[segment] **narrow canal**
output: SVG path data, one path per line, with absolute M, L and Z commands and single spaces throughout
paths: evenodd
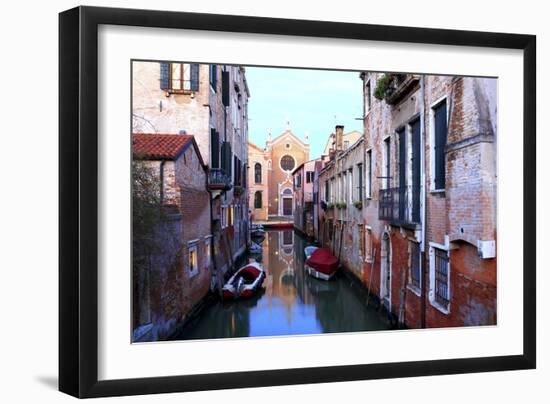
M 286 230 L 268 230 L 262 245 L 263 249 L 261 260 L 267 275 L 261 292 L 253 298 L 229 302 L 216 302 L 203 310 L 199 317 L 186 326 L 175 339 L 204 339 L 257 336 L 267 336 L 384 330 L 389 328 L 386 317 L 372 308 L 365 305 L 366 293 L 341 274 L 331 281 L 317 280 L 307 275 L 304 270 L 304 249 L 308 244 L 297 232 Z

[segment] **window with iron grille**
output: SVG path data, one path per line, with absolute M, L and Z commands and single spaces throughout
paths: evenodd
M 410 244 L 410 277 L 409 279 L 410 285 L 419 290 L 421 289 L 421 254 L 420 243 L 412 242 Z
M 434 301 L 439 305 L 446 309 L 448 309 L 450 298 L 450 269 L 448 252 L 442 249 L 434 248 Z

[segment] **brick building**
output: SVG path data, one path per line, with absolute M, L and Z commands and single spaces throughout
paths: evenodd
M 207 170 L 193 136 L 187 135 L 153 134 L 133 134 L 132 145 L 134 160 L 134 176 L 147 169 L 148 183 L 155 184 L 162 214 L 154 220 L 154 227 L 147 238 L 153 242 L 139 244 L 143 235 L 135 233 L 138 226 L 134 227 L 134 260 L 133 341 L 154 341 L 168 338 L 209 291 L 212 273 L 212 243 L 210 205 L 210 196 L 207 190 Z M 140 209 L 138 200 L 134 198 L 134 212 Z M 142 181 L 133 185 L 143 192 Z
M 309 237 L 315 237 L 314 217 L 315 213 L 314 204 L 316 200 L 314 197 L 314 185 L 316 165 L 321 164 L 321 159 L 306 161 L 292 171 L 293 178 L 294 202 L 294 227 Z
M 496 324 L 496 209 L 497 203 L 496 156 L 496 79 L 444 76 L 374 73 L 366 72 L 361 74 L 364 89 L 365 167 L 365 188 L 362 212 L 366 230 L 365 249 L 371 244 L 375 250 L 372 289 L 395 318 L 410 327 L 434 327 Z M 365 284 L 369 284 L 371 266 L 366 264 L 360 276 Z
M 264 149 L 250 143 L 248 148 L 249 154 L 255 156 L 256 160 L 250 160 L 249 166 L 248 185 L 258 190 L 260 183 L 256 183 L 256 172 L 258 171 L 264 174 L 261 179 L 262 203 L 254 205 L 254 194 L 250 196 L 250 204 L 255 207 L 253 215 L 260 214 L 259 210 L 267 208 L 267 218 L 278 216 L 293 217 L 294 199 L 292 172 L 297 166 L 309 160 L 309 144 L 307 138 L 303 141 L 294 134 L 291 130 L 287 129 L 273 140 L 270 133 Z M 264 217 L 262 213 L 258 218 Z M 267 169 L 263 168 L 267 165 Z
M 248 161 L 248 99 L 250 95 L 246 80 L 245 69 L 239 66 L 198 64 L 179 62 L 160 62 L 134 61 L 132 65 L 132 109 L 133 133 L 150 133 L 193 134 L 209 174 L 208 186 L 212 200 L 212 219 L 214 223 L 214 242 L 216 250 L 216 271 L 223 276 L 236 258 L 245 251 L 248 238 L 248 198 L 246 172 Z
M 343 145 L 343 126 L 336 126 L 334 146 L 330 150 L 329 160 L 320 171 L 318 181 L 320 193 L 319 200 L 319 240 L 325 245 L 331 248 L 334 254 L 340 258 L 343 265 L 360 279 L 363 277 L 363 270 L 365 263 L 370 262 L 370 247 L 365 240 L 366 228 L 362 212 L 365 188 L 364 183 L 364 138 L 360 137 L 351 145 L 344 150 Z

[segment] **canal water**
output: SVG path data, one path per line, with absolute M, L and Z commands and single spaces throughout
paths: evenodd
M 202 310 L 198 317 L 184 328 L 174 339 L 204 339 L 258 336 L 268 336 L 385 330 L 389 328 L 387 317 L 371 307 L 365 307 L 366 293 L 341 274 L 331 281 L 316 280 L 304 272 L 304 248 L 309 244 L 297 233 L 290 229 L 266 231 L 266 237 L 262 244 L 263 250 L 261 261 L 266 273 L 262 291 L 253 298 L 228 302 L 218 301 Z

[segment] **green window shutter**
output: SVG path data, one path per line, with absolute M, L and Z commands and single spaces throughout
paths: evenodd
M 211 145 L 210 143 L 211 151 L 211 160 L 210 164 L 211 168 L 220 168 L 220 159 L 219 138 L 219 134 L 215 129 L 211 129 Z
M 170 63 L 162 62 L 160 64 L 160 88 L 164 90 L 166 90 L 170 89 Z
M 223 70 L 222 75 L 222 102 L 225 107 L 229 106 L 230 101 L 229 98 L 230 92 L 229 87 L 230 81 L 229 72 Z
M 198 64 L 191 64 L 190 67 L 190 80 L 191 78 L 190 89 L 192 91 L 199 91 L 199 69 L 200 65 Z

